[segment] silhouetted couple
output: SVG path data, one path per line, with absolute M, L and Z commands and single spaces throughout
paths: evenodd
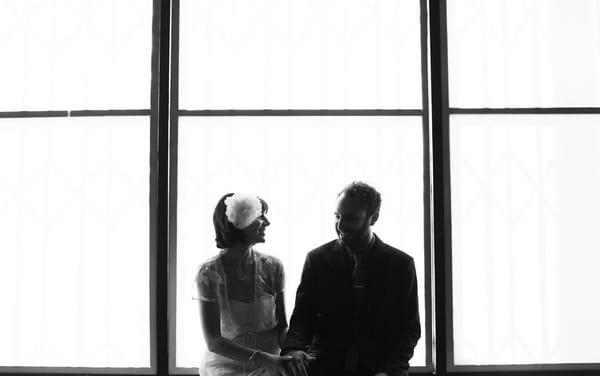
M 284 271 L 282 264 L 277 258 L 254 250 L 252 246 L 265 241 L 265 229 L 270 223 L 266 217 L 268 206 L 264 200 L 254 195 L 228 194 L 219 200 L 213 215 L 217 245 L 221 252 L 201 265 L 196 277 L 202 324 L 208 349 L 200 369 L 200 375 L 369 376 L 394 376 L 407 375 L 410 359 L 420 335 L 416 273 L 413 259 L 405 253 L 382 242 L 371 230 L 378 219 L 382 196 L 373 187 L 361 182 L 353 182 L 344 188 L 337 197 L 335 219 L 337 238 L 311 251 L 307 254 L 288 331 L 283 295 Z

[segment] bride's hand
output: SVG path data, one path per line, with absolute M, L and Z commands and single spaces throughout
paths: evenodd
M 258 351 L 252 359 L 261 366 L 268 375 L 295 376 L 295 375 L 289 372 L 288 367 L 289 362 L 293 359 L 291 356 L 279 356 L 267 353 L 262 351 Z
M 303 351 L 299 350 L 293 350 L 286 353 L 294 359 L 288 363 L 288 373 L 294 376 L 308 376 L 307 368 L 310 363 L 315 360 L 315 357 Z

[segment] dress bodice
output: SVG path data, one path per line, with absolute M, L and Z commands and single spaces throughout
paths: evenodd
M 222 253 L 210 259 L 200 266 L 196 279 L 198 299 L 218 302 L 221 314 L 221 327 L 222 335 L 226 338 L 232 338 L 243 333 L 263 331 L 276 327 L 278 322 L 275 312 L 275 298 L 278 293 L 282 293 L 284 285 L 283 267 L 280 261 L 275 257 L 251 250 L 254 263 L 253 280 L 249 278 L 248 282 L 254 285 L 253 301 L 245 302 L 229 298 L 229 289 L 224 267 L 221 262 Z
M 196 276 L 197 298 L 201 300 L 216 302 L 220 307 L 221 335 L 243 346 L 252 348 L 275 354 L 279 353 L 277 328 L 278 322 L 276 311 L 276 295 L 283 293 L 284 279 L 282 264 L 278 259 L 252 250 L 254 265 L 253 279 L 248 279 L 248 283 L 254 283 L 254 295 L 252 301 L 246 302 L 229 298 L 229 292 L 226 274 L 220 259 L 221 254 L 210 259 L 201 265 Z M 245 364 L 240 364 L 214 353 L 208 352 L 205 356 L 201 370 L 202 375 L 222 374 L 227 375 L 248 375 L 252 374 Z
M 277 320 L 275 312 L 275 299 L 273 295 L 266 294 L 249 303 L 236 300 L 229 300 L 230 313 L 227 318 L 229 320 L 222 320 L 221 325 L 222 335 L 226 338 L 233 338 L 244 333 L 256 333 L 271 329 L 277 325 Z

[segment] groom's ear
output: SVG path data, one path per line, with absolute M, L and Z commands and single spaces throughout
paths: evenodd
M 370 224 L 371 226 L 375 224 L 378 219 L 379 215 L 379 211 L 378 211 L 372 215 L 370 219 Z

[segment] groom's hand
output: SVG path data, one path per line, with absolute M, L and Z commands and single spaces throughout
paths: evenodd
M 292 376 L 308 376 L 307 368 L 308 364 L 314 360 L 315 358 L 303 351 L 299 350 L 293 350 L 286 353 L 286 355 L 290 356 L 293 358 L 288 364 L 288 369 Z

